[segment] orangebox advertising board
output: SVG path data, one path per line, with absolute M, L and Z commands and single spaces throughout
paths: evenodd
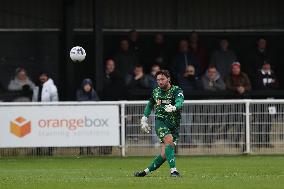
M 0 147 L 51 147 L 86 146 L 119 146 L 119 107 L 116 105 L 74 105 L 76 106 L 69 105 L 57 106 L 47 105 L 43 106 L 38 105 L 34 106 L 4 106 L 0 107 Z

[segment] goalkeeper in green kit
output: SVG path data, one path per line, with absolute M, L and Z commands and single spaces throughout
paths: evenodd
M 155 108 L 155 130 L 162 144 L 161 154 L 157 156 L 149 166 L 145 170 L 133 173 L 135 177 L 143 177 L 153 171 L 158 169 L 166 160 L 170 168 L 171 176 L 174 177 L 179 177 L 180 175 L 176 168 L 175 162 L 175 158 L 174 149 L 177 143 L 179 136 L 179 127 L 181 116 L 181 110 L 184 100 L 184 96 L 181 88 L 177 86 L 171 85 L 170 80 L 170 76 L 169 71 L 165 70 L 161 70 L 156 73 L 156 78 L 158 87 L 153 90 L 151 97 L 144 111 L 144 115 L 141 120 L 141 130 L 147 133 L 149 133 L 151 129 L 147 122 L 148 117 L 151 113 L 152 109 Z

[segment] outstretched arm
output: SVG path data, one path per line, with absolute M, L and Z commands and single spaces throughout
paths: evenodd
M 146 107 L 144 111 L 143 118 L 142 116 L 140 124 L 141 126 L 141 130 L 145 132 L 145 133 L 149 133 L 151 129 L 151 128 L 148 123 L 147 121 L 149 116 L 150 115 L 155 103 L 154 99 L 152 98 L 154 97 L 151 97 L 148 102 Z
M 151 97 L 148 102 L 146 107 L 144 111 L 144 115 L 145 117 L 149 117 L 149 115 L 150 115 L 155 103 L 154 99 Z

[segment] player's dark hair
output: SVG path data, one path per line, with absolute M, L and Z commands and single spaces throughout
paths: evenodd
M 155 76 L 157 78 L 158 75 L 163 75 L 168 78 L 170 78 L 170 72 L 167 70 L 161 70 L 157 72 Z

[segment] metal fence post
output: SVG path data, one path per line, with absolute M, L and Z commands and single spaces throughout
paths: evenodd
M 125 135 L 125 102 L 122 102 L 121 105 L 121 113 L 120 111 L 121 119 L 121 145 L 122 149 L 121 154 L 124 158 L 126 154 L 126 150 Z
M 250 101 L 246 101 L 246 105 L 245 103 L 246 109 L 245 116 L 246 118 L 245 117 L 246 121 L 246 149 L 245 153 L 248 154 L 250 153 Z

